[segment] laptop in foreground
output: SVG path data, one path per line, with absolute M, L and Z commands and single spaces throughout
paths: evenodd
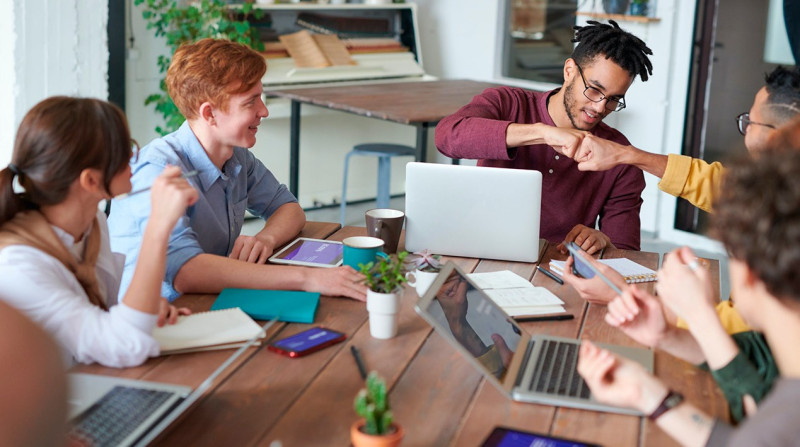
M 193 391 L 190 387 L 146 381 L 79 373 L 68 373 L 70 394 L 69 399 L 70 438 L 78 445 L 90 445 L 94 447 L 111 446 L 144 446 L 150 443 L 200 399 L 213 384 L 215 379 L 263 335 L 277 320 L 272 320 L 264 325 L 260 334 L 238 349 L 215 370 Z
M 634 410 L 602 404 L 593 399 L 587 386 L 576 370 L 580 340 L 546 335 L 529 335 L 479 288 L 453 263 L 448 263 L 414 308 L 446 340 L 459 351 L 494 385 L 513 400 L 519 401 L 618 413 L 640 415 Z M 653 371 L 653 352 L 647 349 L 597 343 L 598 345 L 639 362 L 649 371 Z
M 410 251 L 429 250 L 435 254 L 526 262 L 538 262 L 540 250 L 539 230 L 540 226 L 542 175 L 539 171 L 527 170 L 412 162 L 406 165 L 406 197 L 405 202 L 406 224 L 405 247 Z

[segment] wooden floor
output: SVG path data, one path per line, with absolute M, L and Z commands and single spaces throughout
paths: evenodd
M 404 292 L 398 337 L 388 340 L 373 339 L 369 334 L 365 304 L 348 299 L 322 297 L 315 324 L 347 333 L 348 340 L 298 360 L 278 355 L 260 347 L 252 348 L 221 377 L 204 399 L 158 441 L 156 445 L 228 446 L 267 445 L 279 440 L 283 446 L 349 446 L 349 428 L 357 418 L 352 408 L 353 399 L 363 384 L 349 349 L 350 345 L 358 346 L 368 369 L 377 371 L 386 379 L 396 420 L 405 427 L 404 446 L 478 446 L 496 424 L 612 446 L 659 446 L 675 444 L 653 424 L 640 417 L 513 402 L 481 377 L 478 371 L 413 311 L 416 293 L 408 286 Z M 637 345 L 603 321 L 605 307 L 585 303 L 570 286 L 561 286 L 536 271 L 534 264 L 460 258 L 449 258 L 467 272 L 484 272 L 508 269 L 549 289 L 566 302 L 566 309 L 577 317 L 573 320 L 521 324 L 526 331 L 627 345 Z M 137 368 L 119 370 L 92 365 L 76 367 L 80 371 L 196 386 L 232 353 L 228 350 L 159 357 Z M 726 418 L 727 406 L 709 374 L 659 351 L 655 357 L 656 374 L 706 412 Z M 363 227 L 338 228 L 338 224 L 308 223 L 302 236 L 338 240 L 366 232 Z M 603 257 L 625 257 L 657 269 L 658 253 L 609 250 Z M 216 296 L 212 295 L 180 297 L 178 304 L 187 305 L 197 311 L 208 310 Z M 272 328 L 268 337 L 282 337 L 304 330 L 312 325 L 280 323 Z M 542 258 L 543 264 L 551 259 L 566 259 L 552 246 L 546 246 Z M 718 277 L 718 264 L 712 262 L 712 273 Z

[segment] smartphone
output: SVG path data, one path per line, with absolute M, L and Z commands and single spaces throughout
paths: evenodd
M 294 358 L 304 356 L 340 342 L 346 339 L 346 335 L 340 332 L 331 330 L 323 327 L 313 327 L 306 330 L 273 342 L 270 342 L 267 347 L 271 351 Z
M 573 259 L 572 273 L 576 275 L 588 279 L 590 279 L 596 276 L 600 277 L 617 295 L 621 295 L 622 291 L 609 279 L 599 271 L 596 267 L 585 260 L 589 255 L 573 242 L 567 242 L 567 248 Z
M 491 434 L 487 438 L 482 445 L 482 447 L 529 447 L 533 446 L 540 447 L 600 447 L 598 444 L 588 443 L 562 438 L 513 429 L 505 427 L 495 427 Z

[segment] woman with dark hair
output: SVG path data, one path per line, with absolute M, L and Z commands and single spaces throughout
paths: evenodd
M 61 346 L 66 360 L 120 367 L 137 365 L 159 353 L 158 343 L 152 336 L 153 326 L 176 321 L 178 314 L 187 314 L 188 310 L 171 307 L 159 294 L 165 267 L 167 240 L 178 218 L 197 198 L 197 193 L 181 176 L 181 170 L 175 167 L 167 168 L 153 185 L 151 215 L 145 226 L 139 261 L 131 286 L 121 302 L 116 301 L 123 265 L 123 256 L 111 252 L 105 215 L 98 208 L 100 201 L 131 191 L 129 160 L 136 155 L 124 113 L 117 107 L 107 102 L 90 98 L 51 97 L 34 106 L 23 119 L 18 130 L 11 163 L 0 171 L 0 298 L 22 311 L 52 334 Z

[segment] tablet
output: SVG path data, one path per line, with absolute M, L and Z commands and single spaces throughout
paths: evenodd
M 270 258 L 269 260 L 274 263 L 318 267 L 335 267 L 341 265 L 343 260 L 343 246 L 342 242 L 307 238 L 301 238 L 295 240 Z
M 503 427 L 495 427 L 492 433 L 487 438 L 482 445 L 482 447 L 528 447 L 532 446 L 541 447 L 600 447 L 596 444 L 588 443 L 530 432 Z

